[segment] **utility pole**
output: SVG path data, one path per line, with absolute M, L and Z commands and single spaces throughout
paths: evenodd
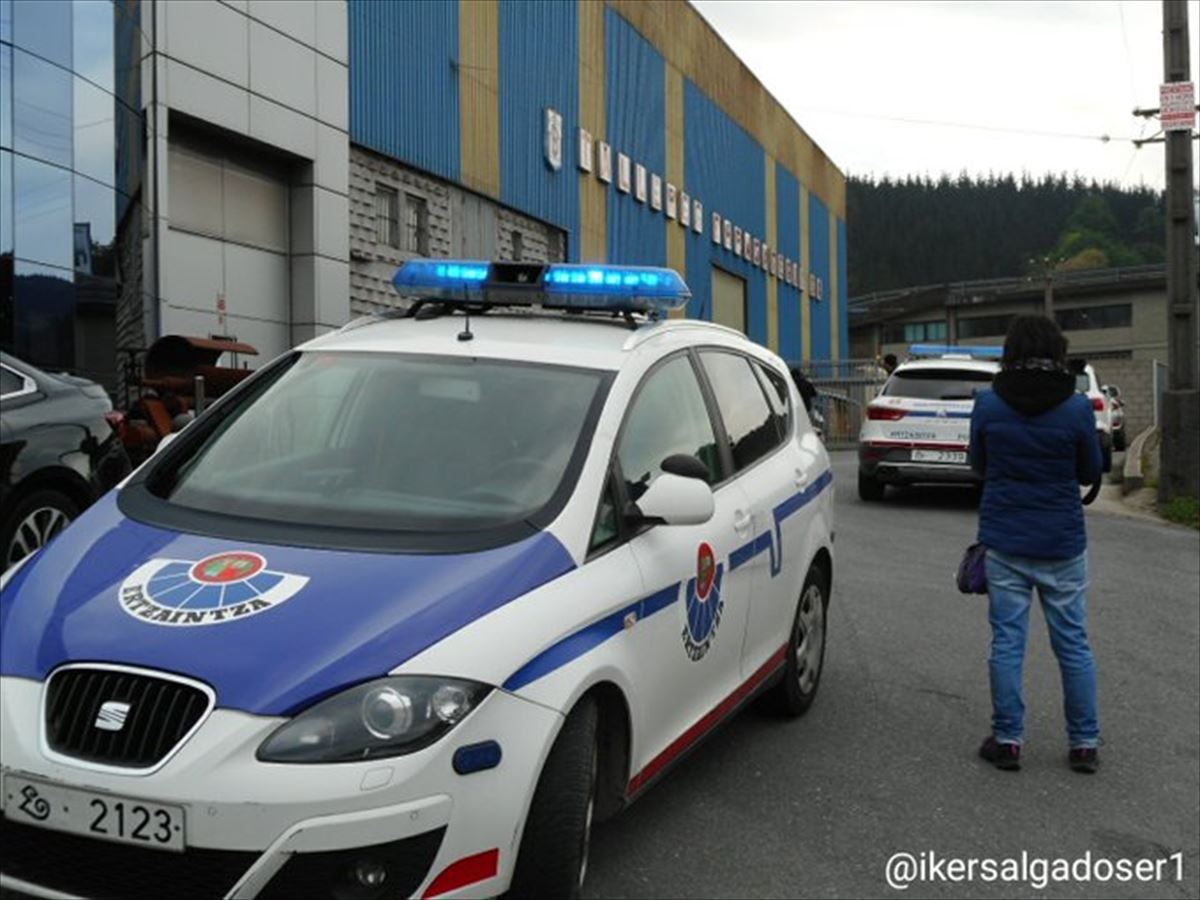
M 1168 343 L 1168 386 L 1163 395 L 1161 429 L 1161 471 L 1159 487 L 1160 504 L 1178 497 L 1200 498 L 1200 380 L 1197 363 L 1198 325 L 1200 306 L 1197 289 L 1197 258 L 1193 203 L 1192 131 L 1176 130 L 1166 132 L 1166 222 Z M 1190 81 L 1188 12 L 1186 0 L 1163 0 L 1164 83 Z

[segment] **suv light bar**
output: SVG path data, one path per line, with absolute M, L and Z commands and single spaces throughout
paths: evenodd
M 911 358 L 924 357 L 952 357 L 991 360 L 998 360 L 1002 358 L 1004 348 L 996 346 L 968 346 L 933 344 L 912 344 L 909 353 Z

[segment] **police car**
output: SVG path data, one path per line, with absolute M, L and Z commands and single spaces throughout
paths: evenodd
M 283 355 L 225 396 L 39 553 L 6 574 L 0 595 L 1 886 L 37 896 L 180 897 L 397 897 L 576 896 L 585 877 L 591 824 L 637 798 L 716 725 L 761 693 L 792 717 L 811 705 L 821 676 L 833 565 L 831 466 L 780 359 L 733 330 L 665 315 L 690 296 L 678 274 L 664 269 L 416 260 L 396 273 L 397 290 L 415 300 L 403 316 L 362 320 Z
M 944 483 L 979 484 L 979 477 L 969 466 L 967 454 L 974 397 L 979 391 L 988 388 L 998 370 L 1003 348 L 921 344 L 910 347 L 910 358 L 895 369 L 876 398 L 867 406 L 860 433 L 858 485 L 859 498 L 865 501 L 882 501 L 888 484 Z

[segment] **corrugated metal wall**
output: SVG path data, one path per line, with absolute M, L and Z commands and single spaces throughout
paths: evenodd
M 782 164 L 776 162 L 776 197 L 778 250 L 792 260 L 799 261 L 801 242 L 800 201 L 800 185 L 798 179 Z M 798 289 L 787 284 L 785 280 L 779 280 L 778 285 L 779 352 L 786 360 L 799 360 L 802 355 L 801 308 L 802 297 Z
M 579 126 L 579 40 L 578 3 L 572 2 L 545 2 L 541 0 L 505 0 L 500 5 L 500 144 L 502 201 L 522 211 L 569 230 L 570 259 L 578 258 L 579 201 L 577 130 Z M 561 171 L 556 172 L 549 167 L 544 154 L 545 108 L 555 108 L 563 117 L 563 158 Z
M 747 330 L 752 339 L 763 343 L 767 341 L 765 276 L 762 271 L 711 241 L 711 214 L 718 212 L 761 238 L 766 234 L 764 153 L 762 147 L 689 80 L 685 84 L 684 110 L 685 130 L 685 183 L 688 191 L 704 203 L 705 226 L 702 234 L 688 233 L 686 278 L 694 294 L 687 313 L 700 318 L 711 319 L 711 266 L 718 265 L 747 281 L 748 312 Z
M 831 358 L 830 293 L 832 287 L 830 265 L 830 236 L 828 208 L 814 192 L 809 195 L 809 231 L 810 269 L 813 274 L 822 280 L 826 298 L 820 301 L 809 299 L 811 306 L 811 358 L 824 360 Z
M 606 125 L 613 156 L 613 183 L 608 187 L 607 208 L 608 260 L 628 264 L 666 265 L 667 246 L 663 212 L 653 212 L 648 201 L 640 204 L 635 198 L 635 164 L 640 163 L 647 168 L 647 184 L 651 173 L 657 173 L 666 181 L 666 76 L 664 58 L 621 17 L 610 9 L 606 13 Z M 618 153 L 624 153 L 631 158 L 631 191 L 627 195 L 618 189 Z
M 458 58 L 458 3 L 435 0 L 350 0 L 348 6 L 350 50 L 350 140 L 453 181 L 459 180 L 460 152 Z
M 843 218 L 837 218 L 837 263 L 839 275 L 838 280 L 838 315 L 840 323 L 840 340 L 839 357 L 846 360 L 849 356 L 848 295 L 847 233 L 846 222 Z

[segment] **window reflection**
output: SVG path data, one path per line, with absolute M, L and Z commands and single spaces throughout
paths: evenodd
M 82 78 L 74 77 L 74 115 L 73 120 L 74 148 L 74 167 L 77 172 L 111 185 L 114 179 L 115 153 L 115 99 L 111 94 L 96 87 Z
M 67 167 L 72 163 L 71 144 L 72 76 L 66 71 L 15 48 L 13 62 L 14 85 L 13 96 L 14 118 L 13 129 L 14 149 L 22 153 Z
M 7 148 L 12 148 L 12 51 L 8 45 L 0 45 L 0 146 Z
M 54 370 L 72 367 L 74 352 L 74 288 L 72 274 L 65 270 L 18 260 L 15 266 L 13 284 L 13 302 L 15 317 L 14 343 L 17 355 L 37 366 Z
M 70 172 L 25 157 L 14 156 L 14 220 L 15 252 L 17 257 L 69 268 L 72 264 L 72 189 Z
M 73 71 L 110 92 L 114 91 L 114 9 L 110 0 L 73 0 Z
M 12 38 L 12 7 L 11 0 L 0 0 L 0 40 L 11 42 Z
M 13 201 L 12 188 L 12 169 L 13 157 L 10 151 L 0 151 L 0 255 L 11 256 L 13 251 L 13 230 L 12 205 Z
M 116 191 L 83 177 L 76 176 L 74 180 L 74 268 L 78 272 L 111 277 L 115 275 L 115 229 Z
M 12 0 L 13 34 L 13 43 L 20 47 L 67 68 L 71 67 L 72 41 L 72 8 L 69 3 L 40 0 Z

